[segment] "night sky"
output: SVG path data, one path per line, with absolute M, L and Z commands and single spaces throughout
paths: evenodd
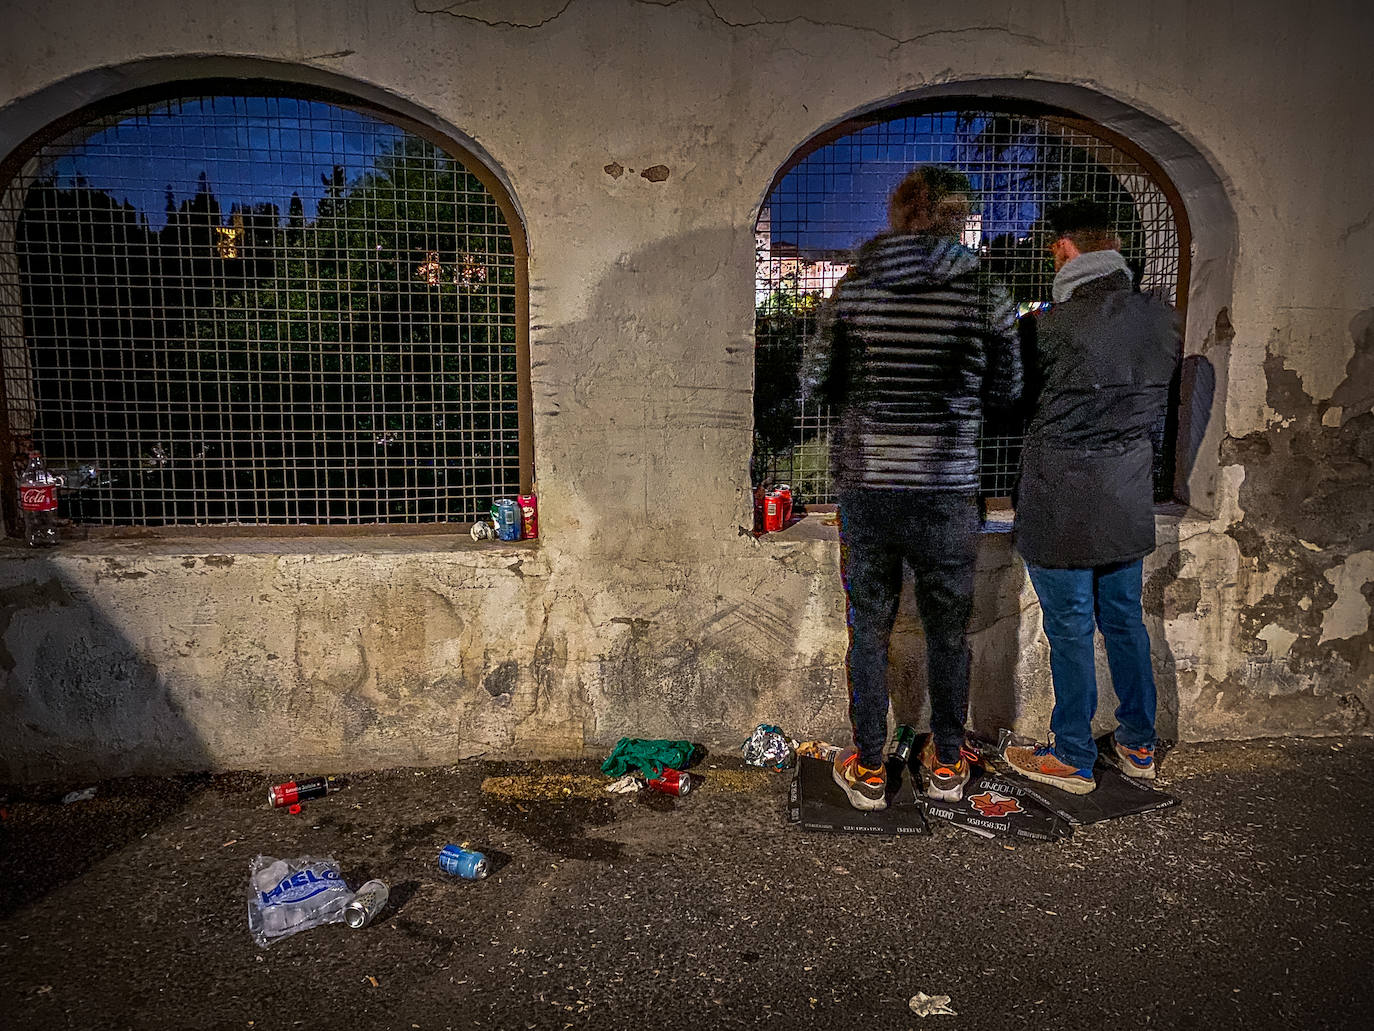
M 226 216 L 233 205 L 276 204 L 285 218 L 292 193 L 301 195 L 306 216 L 311 218 L 324 192 L 321 176 L 329 176 L 336 165 L 343 166 L 350 182 L 372 168 L 375 158 L 405 136 L 404 131 L 372 117 L 328 104 L 282 98 L 200 97 L 154 108 L 152 117 L 141 112 L 91 136 L 48 166 L 60 186 L 70 186 L 79 176 L 90 186 L 139 208 L 155 231 L 165 226 L 166 189 L 170 186 L 177 206 L 196 193 L 202 172 Z

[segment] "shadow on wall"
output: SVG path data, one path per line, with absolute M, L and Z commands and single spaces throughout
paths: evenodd
M 609 265 L 573 321 L 541 327 L 536 289 L 531 363 L 541 468 L 558 470 L 558 489 L 540 500 L 547 525 L 563 527 L 552 561 L 577 587 L 587 620 L 587 742 L 609 745 L 621 736 L 686 738 L 737 745 L 758 722 L 778 723 L 794 735 L 831 737 L 846 725 L 843 659 L 844 621 L 835 556 L 816 543 L 756 542 L 738 530 L 749 519 L 753 365 L 752 304 L 753 234 L 722 227 L 685 233 L 621 255 Z M 613 195 L 672 187 L 627 175 L 607 185 Z M 683 274 L 683 268 L 715 270 L 702 278 Z
M 1142 590 L 1142 610 L 1151 643 L 1151 656 L 1156 682 L 1157 699 L 1156 736 L 1162 743 L 1177 743 L 1179 736 L 1179 674 L 1175 657 L 1166 635 L 1166 624 L 1181 613 L 1195 611 L 1200 601 L 1200 580 L 1179 575 L 1191 555 L 1179 542 L 1179 521 L 1171 520 L 1158 528 L 1155 568 L 1146 575 Z
M 1180 497 L 1188 498 L 1187 485 L 1200 455 L 1215 399 L 1216 385 L 1216 372 L 1210 360 L 1200 355 L 1188 355 L 1183 360 L 1180 372 L 1180 381 L 1176 446 L 1176 465 L 1175 490 Z M 1217 318 L 1217 335 L 1231 331 L 1226 309 L 1222 309 Z
M 1039 623 L 1033 593 L 1027 597 L 1028 575 L 1008 533 L 985 533 L 981 542 L 973 612 L 968 635 L 971 654 L 971 679 L 968 730 L 975 736 L 994 741 L 1001 727 L 1045 741 L 1054 699 L 1048 644 Z M 1178 547 L 1178 522 L 1171 521 L 1160 529 L 1158 552 L 1168 558 L 1146 577 L 1142 600 L 1157 688 L 1157 737 L 1165 743 L 1178 741 L 1179 685 L 1175 659 L 1165 633 L 1165 620 L 1197 607 L 1199 581 L 1178 575 L 1190 555 Z M 929 726 L 930 711 L 924 637 L 908 576 L 890 647 L 889 680 L 894 722 L 909 724 L 923 731 Z M 1114 731 L 1116 702 L 1101 633 L 1094 638 L 1099 703 L 1093 725 L 1095 736 Z
M 1024 564 L 1013 551 L 1010 532 L 986 532 L 981 535 L 975 585 L 974 606 L 968 629 L 971 675 L 968 730 L 975 735 L 995 740 L 1000 727 L 1013 728 L 1026 732 L 1026 724 L 1035 719 L 1035 700 L 1046 697 L 1049 689 L 1048 671 L 1024 684 L 1016 676 L 1022 648 L 1022 596 L 1027 580 Z M 889 682 L 894 720 L 923 730 L 929 727 L 930 712 L 924 636 L 909 575 L 904 580 L 902 600 L 890 645 Z
M 0 796 L 7 812 L 0 842 L 0 918 L 33 902 L 172 817 L 211 781 L 207 773 L 192 773 L 173 778 L 124 777 L 131 772 L 203 771 L 211 766 L 208 753 L 193 727 L 179 710 L 157 668 L 145 661 L 117 625 L 62 575 L 61 552 L 33 552 L 15 540 L 0 540 L 0 728 Z M 93 799 L 71 803 L 74 810 L 53 818 L 65 794 L 112 775 L 123 779 L 102 783 Z M 107 757 L 120 755 L 114 766 Z
M 13 783 L 72 778 L 201 771 L 212 765 L 203 741 L 179 706 L 158 667 L 147 660 L 114 618 L 100 609 L 72 576 L 64 578 L 62 552 L 30 552 L 21 542 L 0 541 L 0 691 L 7 714 L 0 728 L 0 779 Z M 97 579 L 141 579 L 149 574 L 128 568 L 110 557 Z

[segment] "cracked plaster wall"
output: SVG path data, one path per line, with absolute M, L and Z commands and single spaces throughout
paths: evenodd
M 456 135 L 489 161 L 511 191 L 529 232 L 536 456 L 545 539 L 537 546 L 475 548 L 451 539 L 90 541 L 44 557 L 0 549 L 0 706 L 4 706 L 3 777 L 176 768 L 424 763 L 481 753 L 569 754 L 633 733 L 733 742 L 764 718 L 801 734 L 838 735 L 844 725 L 843 609 L 833 540 L 754 541 L 735 530 L 748 520 L 754 217 L 776 169 L 812 134 L 882 102 L 1003 81 L 995 92 L 1062 103 L 1134 137 L 1174 174 L 1193 223 L 1195 247 L 1187 351 L 1207 372 L 1185 394 L 1186 514 L 1160 515 L 1161 550 L 1147 564 L 1146 605 L 1161 686 L 1161 734 L 1185 738 L 1366 730 L 1373 666 L 1370 464 L 1374 459 L 1373 159 L 1357 97 L 1372 95 L 1368 18 L 1355 3 L 1245 5 L 988 2 L 936 5 L 710 0 L 206 2 L 10 4 L 0 45 L 0 153 L 82 103 L 143 84 L 202 75 L 270 76 L 343 88 Z M 1038 607 L 1004 535 L 985 539 L 974 631 L 976 721 L 1043 731 L 1050 699 Z M 920 715 L 920 637 L 905 610 L 895 651 L 898 713 Z

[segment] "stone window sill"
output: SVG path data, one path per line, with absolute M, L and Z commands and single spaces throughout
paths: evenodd
M 491 540 L 474 541 L 468 533 L 469 524 L 344 526 L 222 526 L 154 528 L 142 527 L 65 527 L 62 543 L 55 549 L 30 549 L 18 537 L 0 539 L 0 558 L 13 560 L 50 555 L 183 555 L 394 554 L 468 553 L 487 555 L 527 555 L 539 549 L 540 539 L 511 542 Z

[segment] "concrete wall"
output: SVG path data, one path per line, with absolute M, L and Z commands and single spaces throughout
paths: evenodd
M 1184 194 L 1195 237 L 1184 426 L 1188 511 L 1159 516 L 1161 548 L 1148 565 L 1147 606 L 1162 694 L 1161 734 L 1189 738 L 1366 730 L 1373 699 L 1374 439 L 1374 158 L 1367 129 L 1371 33 L 1363 4 L 1001 3 L 850 5 L 772 0 L 502 0 L 242 0 L 236 4 L 134 0 L 115 5 L 53 0 L 40 6 L 8 3 L 0 45 L 0 154 L 83 102 L 146 83 L 211 74 L 261 75 L 338 86 L 471 141 L 510 187 L 529 231 L 537 473 L 545 538 L 536 545 L 484 545 L 438 537 L 94 539 L 47 555 L 0 550 L 0 777 L 239 766 L 290 769 L 440 762 L 475 754 L 564 754 L 599 748 L 624 733 L 735 743 L 760 719 L 805 736 L 843 734 L 845 635 L 836 543 L 818 526 L 759 542 L 737 531 L 749 518 L 754 220 L 775 171 L 810 136 L 858 111 L 936 92 L 1034 97 L 1062 104 L 1129 135 L 1159 159 Z M 986 536 L 975 622 L 975 724 L 1043 733 L 1050 698 L 1038 609 L 1005 534 Z M 920 706 L 919 633 L 904 613 L 896 656 L 900 714 Z M 654 183 L 636 172 L 661 163 L 670 175 Z

